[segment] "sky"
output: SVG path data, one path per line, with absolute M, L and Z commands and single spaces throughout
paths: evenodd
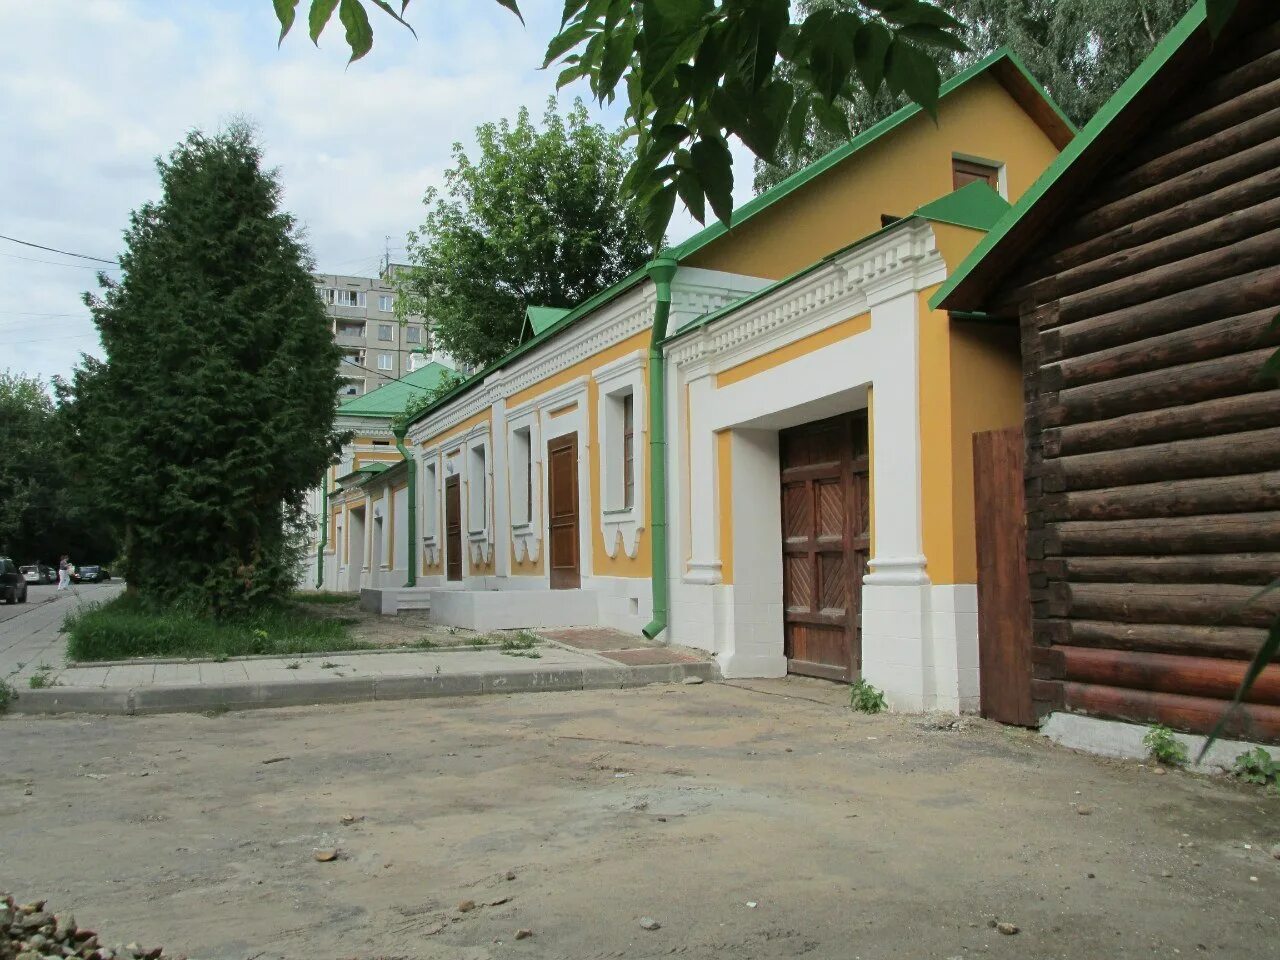
M 369 55 L 351 66 L 336 17 L 314 48 L 300 23 L 277 49 L 278 25 L 268 0 L 0 0 L 0 35 L 9 39 L 0 66 L 0 119 L 7 134 L 0 143 L 0 235 L 109 260 L 119 255 L 130 211 L 160 194 L 155 162 L 192 129 L 216 130 L 232 118 L 247 117 L 258 126 L 268 166 L 277 167 L 284 187 L 284 205 L 299 219 L 320 271 L 373 276 L 388 243 L 392 259 L 403 258 L 405 234 L 422 221 L 421 198 L 428 187 L 441 185 L 456 140 L 470 147 L 477 124 L 512 116 L 523 105 L 539 118 L 558 71 L 538 69 L 563 5 L 562 0 L 520 0 L 527 27 L 492 0 L 416 0 L 407 9 L 418 38 L 370 6 L 375 42 Z M 81 294 L 96 289 L 99 263 L 0 241 L 0 369 L 46 378 L 69 375 L 82 353 L 103 355 Z M 735 149 L 738 203 L 750 197 L 750 156 Z M 678 242 L 698 228 L 686 212 L 678 211 L 668 238 Z M 621 103 L 592 112 L 611 129 L 622 124 Z M 581 84 L 561 92 L 561 103 L 590 93 Z

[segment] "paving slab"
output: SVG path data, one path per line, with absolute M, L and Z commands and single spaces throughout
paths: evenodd
M 44 689 L 19 688 L 12 710 L 17 713 L 83 713 L 138 714 L 217 711 L 316 704 L 471 695 L 620 688 L 681 681 L 688 677 L 719 679 L 714 663 L 686 652 L 651 649 L 636 663 L 623 663 L 596 652 L 549 645 L 536 648 L 537 656 L 512 656 L 495 649 L 456 651 L 343 652 L 322 656 L 233 659 L 221 662 L 177 663 L 132 662 L 101 666 L 66 666 L 51 674 L 52 686 Z

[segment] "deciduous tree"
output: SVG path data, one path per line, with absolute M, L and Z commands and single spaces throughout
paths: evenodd
M 527 306 L 570 307 L 629 274 L 646 261 L 648 253 L 636 199 L 625 196 L 620 185 L 630 158 L 620 136 L 590 122 L 581 100 L 563 117 L 556 111 L 554 99 L 548 102 L 540 131 L 523 108 L 515 120 L 484 124 L 475 131 L 479 154 L 473 161 L 461 144 L 454 144 L 454 166 L 446 173 L 443 193 L 432 189 L 425 195 L 426 220 L 407 242 L 411 269 L 398 272 L 397 310 L 430 318 L 435 343 L 466 365 L 483 366 L 503 355 L 519 341 Z

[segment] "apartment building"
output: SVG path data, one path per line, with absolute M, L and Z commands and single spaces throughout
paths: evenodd
M 444 357 L 432 353 L 425 320 L 412 316 L 403 324 L 395 315 L 395 291 L 392 281 L 397 265 L 390 265 L 376 278 L 330 274 L 314 274 L 317 292 L 331 317 L 331 328 L 336 342 L 343 351 L 338 370 L 342 378 L 339 392 L 342 397 L 360 396 Z

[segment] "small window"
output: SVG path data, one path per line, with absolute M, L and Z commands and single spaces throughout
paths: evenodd
M 515 515 L 512 520 L 516 523 L 529 523 L 532 519 L 532 500 L 533 494 L 531 432 L 529 426 L 513 430 L 512 473 L 512 502 Z
M 423 513 L 422 536 L 427 537 L 435 537 L 437 530 L 437 487 L 436 483 L 437 471 L 436 462 L 423 462 Z
M 628 509 L 634 507 L 634 393 L 629 393 L 623 397 L 623 506 Z
M 335 303 L 335 290 L 332 288 L 325 288 L 317 288 L 317 292 L 322 302 L 328 305 L 331 305 Z
M 379 354 L 378 359 L 378 369 L 384 371 L 389 371 L 393 369 L 393 357 L 389 354 Z
M 393 328 L 391 324 L 378 324 L 378 337 L 379 341 L 393 341 Z
M 378 309 L 385 312 L 390 312 L 394 310 L 393 301 L 393 297 L 390 295 L 378 295 Z
M 337 303 L 339 306 L 358 307 L 365 305 L 365 296 L 364 292 L 356 290 L 337 290 Z
M 479 533 L 487 529 L 487 495 L 486 448 L 482 444 L 471 448 L 468 481 L 469 496 L 468 507 L 468 527 L 471 533 Z
M 410 326 L 405 328 L 405 338 L 406 342 L 416 344 L 421 343 L 421 327 Z
M 342 384 L 339 388 L 339 395 L 345 397 L 354 397 L 360 395 L 360 387 L 358 383 L 349 381 Z
M 999 167 L 992 165 L 953 157 L 953 189 L 959 189 L 975 181 L 985 182 L 995 191 L 999 192 Z

